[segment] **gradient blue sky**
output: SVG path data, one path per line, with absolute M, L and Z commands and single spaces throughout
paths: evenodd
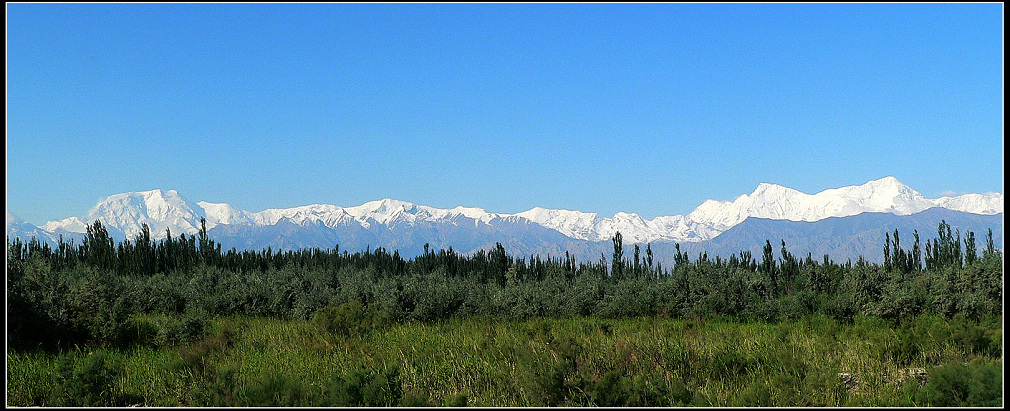
M 226 202 L 249 211 L 323 203 L 351 206 L 387 197 L 443 208 L 466 205 L 509 214 L 538 206 L 612 214 L 623 210 L 647 216 L 686 214 L 706 199 L 731 200 L 768 181 L 811 193 L 892 175 L 930 198 L 952 193 L 1003 191 L 1003 4 L 298 4 L 7 4 L 7 209 L 33 224 L 84 213 L 104 196 L 133 190 L 174 189 L 191 201 Z

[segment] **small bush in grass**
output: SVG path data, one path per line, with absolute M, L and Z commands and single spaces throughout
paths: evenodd
M 331 388 L 328 400 L 329 406 L 350 406 L 387 407 L 399 405 L 403 396 L 402 386 L 398 368 L 391 368 L 380 371 L 370 369 L 362 366 L 357 369 L 353 370 L 344 377 L 335 377 L 331 383 Z
M 113 384 L 121 371 L 111 365 L 109 360 L 103 352 L 95 352 L 87 355 L 79 368 L 75 367 L 72 354 L 63 354 L 57 361 L 57 383 L 54 394 L 56 405 L 75 407 L 81 406 L 90 407 L 131 405 L 141 401 L 141 399 L 122 393 L 120 388 Z
M 530 399 L 532 406 L 557 406 L 567 399 L 568 395 L 568 387 L 566 387 L 565 379 L 570 370 L 568 365 L 564 363 L 552 363 L 549 369 L 545 370 L 541 369 L 534 372 L 529 377 L 522 380 L 527 395 Z
M 919 405 L 953 407 L 1000 407 L 1002 403 L 1002 372 L 1000 363 L 984 364 L 979 360 L 966 365 L 958 363 L 948 364 L 935 368 L 929 373 L 926 385 L 919 390 L 915 397 Z
M 252 382 L 241 391 L 239 404 L 249 406 L 290 407 L 313 406 L 311 395 L 301 382 L 282 375 L 268 375 L 263 378 Z
M 325 334 L 346 337 L 361 334 L 369 330 L 385 325 L 387 322 L 384 316 L 368 308 L 358 300 L 352 300 L 338 306 L 329 306 L 319 309 L 313 316 L 312 323 Z
M 199 339 L 203 337 L 210 325 L 210 321 L 206 318 L 206 314 L 192 312 L 185 315 L 181 318 L 172 318 L 160 321 L 158 325 L 158 331 L 154 341 L 161 346 L 173 346 L 181 344 L 185 344 Z
M 428 395 L 420 392 L 414 391 L 405 392 L 401 400 L 401 406 L 406 407 L 430 407 L 434 405 L 431 403 Z
M 749 384 L 741 390 L 740 395 L 736 397 L 734 406 L 751 407 L 767 407 L 772 406 L 772 392 L 768 386 L 763 381 L 756 381 Z
M 532 329 L 527 329 L 528 334 L 533 330 L 539 330 L 527 336 L 531 338 L 541 338 L 542 333 L 546 332 L 550 353 L 545 357 L 540 357 L 524 350 L 520 354 L 520 362 L 532 365 L 532 367 L 524 368 L 525 372 L 520 381 L 533 406 L 563 406 L 575 400 L 576 393 L 583 391 L 585 381 L 578 372 L 578 363 L 582 354 L 582 348 L 570 335 L 556 342 L 549 326 L 542 328 L 546 323 L 538 322 Z
M 128 322 L 127 331 L 124 335 L 126 344 L 135 344 L 140 346 L 144 346 L 156 344 L 159 331 L 158 325 L 153 321 L 146 319 L 132 319 Z
M 525 332 L 528 337 L 535 339 L 539 338 L 547 341 L 551 341 L 553 337 L 552 332 L 552 326 L 549 320 L 542 318 L 535 318 L 526 322 L 525 328 Z
M 208 335 L 193 344 L 181 347 L 179 351 L 181 356 L 183 365 L 194 371 L 199 375 L 205 377 L 211 376 L 211 370 L 212 356 L 223 352 L 233 344 L 232 340 L 234 336 L 234 332 L 233 327 L 230 322 L 226 322 L 218 333 L 213 335 Z
M 747 358 L 735 350 L 731 349 L 720 349 L 714 353 L 708 362 L 708 368 L 715 379 L 731 381 L 738 379 L 757 367 L 756 361 Z
M 778 406 L 782 407 L 793 406 L 810 406 L 810 399 L 806 398 L 803 390 L 804 378 L 788 372 L 777 372 L 752 382 L 742 389 L 733 402 L 735 406 L 743 406 L 750 407 L 759 406 L 763 407 Z
M 775 357 L 772 363 L 775 370 L 789 376 L 803 379 L 806 375 L 810 368 L 803 358 L 796 350 L 789 346 L 783 346 L 776 350 Z
M 628 399 L 627 405 L 634 407 L 648 407 L 671 406 L 671 391 L 661 376 L 654 373 L 636 375 L 631 381 L 631 387 Z M 689 398 L 686 402 L 690 402 Z M 685 393 L 678 393 L 682 395 Z
M 80 370 L 75 367 L 73 355 L 69 354 L 62 355 L 57 361 L 57 385 L 55 391 L 56 403 L 61 406 L 97 406 L 104 405 L 108 396 L 108 387 L 114 376 L 112 370 L 107 367 L 105 356 L 100 353 L 96 355 L 87 355 L 86 363 Z
M 201 375 L 202 378 L 198 386 L 197 395 L 200 399 L 197 405 L 218 406 L 224 406 L 231 407 L 241 405 L 248 405 L 248 397 L 245 392 L 241 392 L 237 387 L 239 372 L 238 366 L 232 365 L 218 366 L 213 374 Z
M 993 355 L 1001 350 L 999 343 L 989 336 L 984 327 L 980 326 L 974 321 L 968 320 L 965 316 L 958 314 L 951 323 L 952 340 L 963 348 L 966 352 L 981 355 Z
M 885 361 L 890 360 L 900 367 L 906 366 L 910 364 L 920 355 L 922 339 L 916 333 L 914 328 L 905 326 L 895 336 L 884 341 L 883 360 Z
M 613 335 L 613 331 L 611 325 L 607 322 L 602 322 L 599 324 L 599 328 L 602 333 L 607 336 L 611 336 Z
M 671 406 L 686 406 L 692 403 L 694 399 L 694 395 L 687 386 L 682 379 L 676 378 L 672 378 L 669 390 L 669 397 L 671 401 Z
M 468 403 L 468 396 L 462 393 L 457 393 L 446 398 L 445 403 L 445 407 L 466 407 Z
M 616 371 L 610 371 L 605 374 L 596 382 L 592 388 L 592 397 L 594 405 L 599 406 L 622 406 L 627 405 L 629 395 L 630 381 L 625 377 Z

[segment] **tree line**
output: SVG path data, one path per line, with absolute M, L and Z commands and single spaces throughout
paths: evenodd
M 976 249 L 974 232 L 953 234 L 945 220 L 939 224 L 936 238 L 921 244 L 916 231 L 911 249 L 903 249 L 897 230 L 884 238 L 884 264 L 871 263 L 862 258 L 842 263 L 789 253 L 783 240 L 777 252 L 768 239 L 759 260 L 745 250 L 726 258 L 682 253 L 677 243 L 673 267 L 654 264 L 651 245 L 634 245 L 631 259 L 626 257 L 620 232 L 613 237 L 613 253 L 609 262 L 602 254 L 598 261 L 578 261 L 572 256 L 512 256 L 500 245 L 466 255 L 447 249 L 435 251 L 426 246 L 423 254 L 408 260 L 381 247 L 352 253 L 335 246 L 331 249 L 227 251 L 207 236 L 205 220 L 197 234 L 173 236 L 169 230 L 161 241 L 153 241 L 147 225 L 132 240 L 114 241 L 100 221 L 92 222 L 81 244 L 60 240 L 54 248 L 36 240 L 7 239 L 8 346 L 56 348 L 78 343 L 127 344 L 131 342 L 130 318 L 137 313 L 182 314 L 193 318 L 236 314 L 308 320 L 326 307 L 354 307 L 375 321 L 437 321 L 459 315 L 505 316 L 511 318 L 582 316 L 608 317 L 659 316 L 695 318 L 715 316 L 765 320 L 792 319 L 818 313 L 847 321 L 858 315 L 897 319 L 925 313 L 947 317 L 1000 315 L 1002 308 L 1002 251 L 995 248 L 990 229 L 980 254 Z

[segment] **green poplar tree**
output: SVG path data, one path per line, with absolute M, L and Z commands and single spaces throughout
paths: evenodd
M 612 271 L 612 278 L 619 279 L 623 278 L 623 238 L 620 232 L 618 230 L 612 238 L 613 246 Z
M 965 246 L 965 266 L 970 265 L 974 263 L 977 259 L 977 253 L 976 249 L 975 236 L 972 231 L 967 231 L 966 236 L 964 240 Z
M 633 274 L 635 277 L 639 276 L 641 271 L 640 256 L 640 248 L 638 244 L 634 244 L 634 257 Z

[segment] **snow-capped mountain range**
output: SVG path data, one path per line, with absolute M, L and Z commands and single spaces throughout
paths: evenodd
M 480 208 L 464 207 L 442 209 L 391 199 L 384 199 L 350 207 L 322 204 L 251 212 L 237 209 L 226 203 L 191 202 L 174 190 L 152 190 L 112 195 L 100 202 L 83 217 L 71 217 L 35 227 L 18 219 L 7 211 L 7 233 L 9 237 L 74 238 L 85 232 L 87 223 L 100 219 L 115 238 L 134 238 L 146 222 L 155 240 L 165 238 L 167 229 L 175 236 L 181 233 L 192 235 L 199 231 L 201 218 L 206 218 L 208 232 L 232 235 L 293 235 L 294 231 L 278 227 L 309 227 L 315 230 L 321 241 L 381 242 L 417 246 L 416 242 L 449 245 L 460 242 L 456 250 L 482 246 L 499 234 L 520 239 L 531 226 L 555 238 L 594 242 L 609 240 L 619 230 L 627 243 L 665 242 L 698 242 L 712 239 L 750 217 L 809 222 L 870 212 L 909 215 L 936 207 L 976 214 L 993 215 L 1003 212 L 1003 193 L 972 194 L 928 199 L 891 176 L 860 185 L 828 189 L 812 195 L 776 184 L 762 183 L 752 193 L 742 195 L 732 201 L 707 200 L 687 215 L 662 216 L 647 220 L 635 213 L 620 212 L 609 218 L 588 212 L 537 208 L 514 214 L 492 213 Z M 258 244 L 270 244 L 272 240 L 233 240 L 237 246 L 253 247 Z M 288 238 L 283 244 L 313 244 Z M 331 243 L 315 245 L 322 248 L 333 247 Z M 325 229 L 342 231 L 326 234 Z

